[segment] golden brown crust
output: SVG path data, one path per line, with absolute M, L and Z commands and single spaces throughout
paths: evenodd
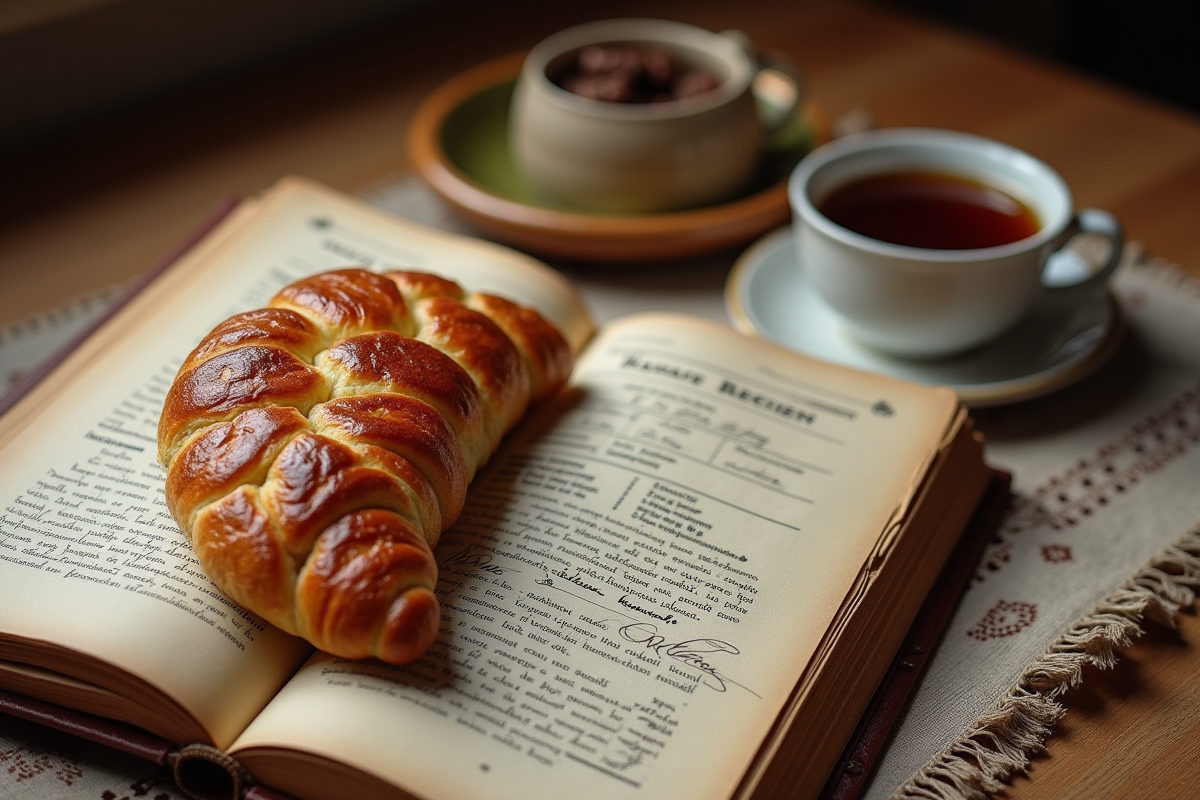
M 404 663 L 420 656 L 436 636 L 439 614 L 434 588 L 438 574 L 431 550 L 441 533 L 462 511 L 467 485 L 529 404 L 562 386 L 571 370 L 572 354 L 560 332 L 537 313 L 497 297 L 466 293 L 458 283 L 427 273 L 404 271 L 381 274 L 350 268 L 315 275 L 283 288 L 266 308 L 235 315 L 216 327 L 188 356 L 165 400 L 159 430 L 159 456 L 167 471 L 166 502 L 208 574 L 233 599 L 282 628 L 334 654 Z
M 433 593 L 438 571 L 430 547 L 415 529 L 399 516 L 378 510 L 368 510 L 345 516 L 327 530 L 298 578 L 297 602 L 306 632 L 313 638 L 326 642 L 333 651 L 354 659 L 376 654 L 385 660 L 402 663 L 420 656 L 432 641 L 438 626 L 438 605 Z
M 185 362 L 180 371 L 185 372 L 221 352 L 254 344 L 260 344 L 286 350 L 301 360 L 310 363 L 316 353 L 328 345 L 320 329 L 305 317 L 295 312 L 281 308 L 263 308 L 235 315 L 221 323 L 198 345 Z
M 452 524 L 460 512 L 468 484 L 473 475 L 464 459 L 459 442 L 448 422 L 430 406 L 419 399 L 397 394 L 372 394 L 336 399 L 322 405 L 313 411 L 313 423 L 327 430 L 336 431 L 339 439 L 379 447 L 401 457 L 416 467 L 433 487 L 439 502 L 439 509 L 445 525 Z
M 170 511 L 177 520 L 183 519 L 184 515 L 230 493 L 241 485 L 260 485 L 265 481 L 268 469 L 283 448 L 295 435 L 308 428 L 308 420 L 293 407 L 251 408 L 230 421 L 212 425 L 193 438 L 178 453 L 168 474 L 166 489 L 166 499 Z
M 272 306 L 290 308 L 307 317 L 329 333 L 332 340 L 370 331 L 392 330 L 407 334 L 412 326 L 407 304 L 401 295 L 395 282 L 385 277 L 360 269 L 342 269 L 322 273 L 292 283 L 280 290 L 271 302 Z
M 322 374 L 287 351 L 272 347 L 251 345 L 241 348 L 224 351 L 178 375 L 165 399 L 158 432 L 160 460 L 167 464 L 187 438 L 203 426 L 230 420 L 248 408 L 267 406 L 291 406 L 304 413 L 329 395 L 328 382 Z
M 287 630 L 294 630 L 294 616 L 289 599 L 294 593 L 295 564 L 276 536 L 270 518 L 258 502 L 258 495 L 253 486 L 243 486 L 197 511 L 190 538 L 194 550 L 209 577 L 237 602 Z
M 422 272 L 396 271 L 384 275 L 395 283 L 410 305 L 422 299 L 433 297 L 445 297 L 460 301 L 466 300 L 466 293 L 458 283 L 440 276 Z
M 416 302 L 415 312 L 418 325 L 418 337 L 441 350 L 461 365 L 479 387 L 481 397 L 489 409 L 488 420 L 500 429 L 508 430 L 524 412 L 531 396 L 531 378 L 516 345 L 492 319 L 458 301 L 444 297 L 432 297 Z M 489 430 L 489 436 L 495 436 L 495 430 Z
M 393 393 L 417 398 L 429 404 L 451 425 L 465 452 L 469 462 L 477 463 L 488 445 L 482 424 L 483 406 L 478 390 L 470 375 L 451 358 L 428 343 L 392 332 L 378 332 L 344 339 L 319 356 L 316 366 L 333 381 L 332 398 L 381 393 Z
M 470 305 L 495 322 L 517 346 L 517 350 L 527 361 L 527 372 L 532 379 L 531 393 L 535 396 L 543 396 L 550 387 L 563 384 L 571 372 L 573 361 L 570 348 L 560 331 L 535 311 L 494 295 L 478 294 L 471 299 Z

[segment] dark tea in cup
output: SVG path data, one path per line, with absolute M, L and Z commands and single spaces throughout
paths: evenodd
M 1028 153 L 999 141 L 957 131 L 894 127 L 845 135 L 805 155 L 789 179 L 788 192 L 794 216 L 795 256 L 804 279 L 839 317 L 846 333 L 862 345 L 893 357 L 929 359 L 959 355 L 993 340 L 1014 327 L 1045 297 L 1061 314 L 1080 304 L 1094 302 L 1120 261 L 1124 238 L 1118 219 L 1099 209 L 1075 209 L 1068 185 L 1052 167 Z M 1101 236 L 1109 242 L 1109 256 L 1098 270 L 1070 285 L 1046 278 L 1051 256 L 1079 233 Z
M 987 248 L 1019 241 L 1035 234 L 1042 227 L 1039 218 L 1026 204 L 1002 190 L 965 176 L 945 172 L 912 170 L 882 173 L 857 179 L 840 186 L 817 204 L 819 210 L 830 220 L 851 231 L 880 241 L 913 247 L 952 250 Z

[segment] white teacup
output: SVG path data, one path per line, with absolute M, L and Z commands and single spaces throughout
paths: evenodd
M 1014 147 L 978 136 L 946 130 L 910 128 L 869 131 L 837 139 L 806 156 L 788 180 L 797 256 L 814 288 L 841 317 L 850 333 L 863 344 L 888 354 L 914 358 L 937 358 L 961 352 L 993 340 L 1012 327 L 1047 293 L 1066 307 L 1095 298 L 1119 263 L 1124 233 L 1115 216 L 1097 209 L 1074 210 L 1071 192 L 1059 174 L 1044 162 Z M 942 235 L 971 229 L 964 223 L 933 226 L 932 241 L 895 243 L 930 226 L 926 223 L 902 225 L 898 231 L 877 232 L 866 217 L 848 217 L 832 203 L 861 190 L 863 179 L 897 175 L 902 194 L 905 180 L 941 180 L 946 174 L 996 190 L 997 203 L 1020 202 L 1032 216 L 1027 231 L 1008 241 L 996 230 L 990 238 L 947 243 Z M 1087 232 L 1104 236 L 1111 246 L 1105 264 L 1086 277 L 1068 285 L 1052 285 L 1046 268 L 1051 256 L 1077 234 Z M 918 205 L 911 197 L 902 197 L 881 219 L 894 221 Z M 896 236 L 890 242 L 876 236 Z
M 531 184 L 555 200 L 586 209 L 609 212 L 638 213 L 670 211 L 721 201 L 737 195 L 756 175 L 770 126 L 785 123 L 801 97 L 797 73 L 778 62 L 761 64 L 748 49 L 744 36 L 735 32 L 717 33 L 684 23 L 650 19 L 610 19 L 572 27 L 543 40 L 530 51 L 523 64 L 510 108 L 510 142 L 514 162 Z M 666 51 L 679 61 L 713 75 L 719 85 L 700 94 L 666 102 L 632 103 L 599 100 L 574 93 L 556 84 L 552 77 L 588 45 L 615 44 Z M 776 87 L 782 76 L 793 88 L 787 108 L 776 108 L 769 123 L 760 117 L 754 86 L 762 70 L 770 70 Z

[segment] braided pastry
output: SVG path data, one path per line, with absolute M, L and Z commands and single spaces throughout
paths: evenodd
M 438 574 L 431 547 L 462 510 L 467 485 L 530 404 L 563 385 L 572 367 L 573 354 L 559 330 L 534 311 L 489 294 L 468 294 L 454 281 L 419 272 L 372 273 L 360 268 L 322 273 L 285 286 L 264 308 L 236 315 L 218 325 L 186 359 L 166 397 L 158 431 L 159 460 L 167 470 L 166 501 L 172 515 L 190 541 L 204 570 L 228 596 L 272 623 L 335 655 L 403 663 L 419 658 L 438 632 L 439 609 L 433 590 Z

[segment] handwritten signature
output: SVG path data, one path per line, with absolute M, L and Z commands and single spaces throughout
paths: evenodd
M 627 771 L 634 767 L 642 765 L 645 760 L 645 749 L 638 749 L 636 750 L 624 750 L 620 752 L 620 759 L 616 756 L 603 756 L 602 761 L 605 766 L 611 769 L 622 772 Z
M 740 650 L 732 644 L 718 639 L 708 638 L 699 638 L 673 642 L 660 634 L 655 623 L 638 622 L 621 627 L 618 631 L 621 637 L 629 642 L 641 645 L 645 649 L 651 650 L 661 657 L 670 658 L 703 673 L 703 684 L 718 692 L 726 692 L 728 684 L 746 688 L 718 670 L 717 666 L 709 661 L 712 657 L 721 655 L 736 656 L 740 654 Z
M 719 426 L 719 430 L 723 433 L 735 439 L 746 443 L 753 447 L 763 448 L 769 441 L 769 437 L 751 428 L 743 428 L 738 424 L 731 422 L 724 422 Z
M 585 581 L 582 575 L 582 571 L 578 569 L 575 574 L 569 574 L 564 567 L 561 569 L 548 573 L 544 579 L 534 580 L 537 584 L 549 587 L 554 587 L 553 576 L 558 577 L 569 583 L 573 584 L 596 594 L 600 596 L 604 596 L 604 592 L 599 588 Z
M 495 562 L 491 554 L 476 548 L 471 545 L 466 545 L 459 551 L 450 554 L 443 563 L 444 568 L 457 567 L 469 567 L 498 576 L 504 574 L 508 571 L 517 572 L 521 571 L 509 567 L 505 567 Z

